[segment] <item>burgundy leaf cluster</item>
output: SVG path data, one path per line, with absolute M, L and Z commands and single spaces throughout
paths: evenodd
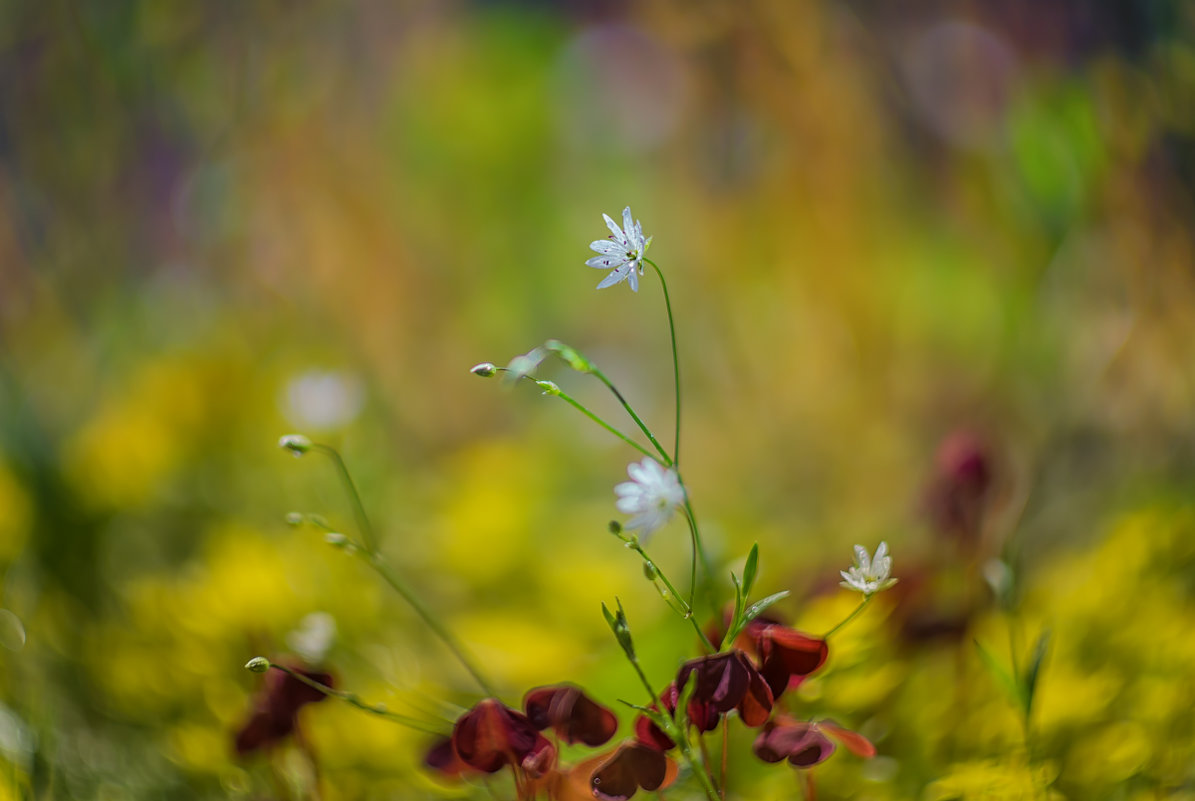
M 557 764 L 557 746 L 540 732 L 551 730 L 556 738 L 570 744 L 580 743 L 592 747 L 604 745 L 613 737 L 619 722 L 612 711 L 592 700 L 579 688 L 567 683 L 533 689 L 524 696 L 523 713 L 509 708 L 494 698 L 483 699 L 457 720 L 451 736 L 434 744 L 425 757 L 425 765 L 450 778 L 471 773 L 494 773 L 506 767 L 512 768 L 519 799 L 528 799 L 543 795 L 555 801 L 585 801 L 595 798 L 620 801 L 631 797 L 639 788 L 655 791 L 675 779 L 676 766 L 660 751 L 632 741 L 570 767 Z
M 679 688 L 693 682 L 686 712 L 690 722 L 699 732 L 712 731 L 726 713 L 737 711 L 744 724 L 753 728 L 762 727 L 753 751 L 766 762 L 787 761 L 798 768 L 809 768 L 825 760 L 837 747 L 827 734 L 858 755 L 868 758 L 876 753 L 871 743 L 865 738 L 830 721 L 800 722 L 781 714 L 773 715 L 773 707 L 782 694 L 796 687 L 824 664 L 829 654 L 826 641 L 800 632 L 771 619 L 761 617 L 749 623 L 730 650 L 686 662 L 661 697 L 666 713 L 674 717 L 679 700 Z M 637 740 L 646 748 L 665 752 L 676 745 L 647 715 L 640 715 L 635 726 Z M 712 640 L 721 641 L 722 633 L 714 630 Z
M 679 701 L 678 688 L 693 680 L 694 686 L 686 711 L 690 722 L 701 732 L 713 731 L 723 715 L 736 710 L 745 725 L 754 728 L 768 722 L 775 701 L 785 692 L 795 687 L 824 664 L 829 652 L 825 641 L 802 633 L 771 620 L 758 619 L 748 625 L 732 649 L 686 662 L 678 672 L 676 681 L 665 690 L 662 699 L 668 714 L 673 714 Z M 636 733 L 641 742 L 663 750 L 675 747 L 673 741 L 646 716 L 641 715 L 636 722 Z

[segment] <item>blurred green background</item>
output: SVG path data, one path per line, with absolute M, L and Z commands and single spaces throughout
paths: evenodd
M 722 574 L 761 543 L 760 594 L 791 589 L 781 613 L 810 632 L 828 630 L 857 600 L 835 584 L 854 543 L 890 542 L 901 583 L 834 641 L 826 671 L 800 689 L 801 715 L 834 718 L 871 736 L 881 755 L 867 764 L 841 753 L 817 771 L 827 799 L 1195 798 L 1195 516 L 1191 503 L 1195 393 L 1195 12 L 1187 2 L 838 2 L 807 0 L 560 2 L 0 0 L 0 799 L 401 798 L 488 793 L 431 779 L 418 766 L 429 739 L 330 701 L 302 712 L 316 760 L 293 746 L 236 760 L 231 743 L 262 681 L 240 668 L 251 655 L 283 656 L 310 613 L 330 613 L 338 631 L 327 657 L 341 684 L 394 709 L 429 718 L 477 700 L 468 678 L 395 595 L 311 530 L 284 525 L 287 511 L 318 512 L 346 530 L 353 518 L 326 461 L 287 459 L 276 438 L 297 430 L 342 449 L 393 560 L 485 663 L 512 705 L 534 684 L 578 680 L 602 700 L 641 699 L 598 609 L 619 595 L 659 684 L 694 652 L 691 638 L 605 527 L 632 451 L 528 386 L 506 391 L 467 372 L 558 336 L 593 357 L 666 442 L 673 432 L 670 345 L 658 281 L 595 292 L 587 245 L 629 203 L 670 281 L 682 362 L 685 478 Z M 1017 714 L 972 642 L 1006 662 L 1051 631 L 1027 749 Z M 798 785 L 789 766 L 758 764 L 740 727 L 732 738 L 731 798 L 794 798 Z M 656 535 L 651 550 L 678 577 L 687 571 L 687 535 L 678 521 Z M 615 420 L 618 411 L 597 386 L 552 364 L 541 372 Z M 960 446 L 984 468 L 982 487 L 958 488 Z M 1005 615 L 988 587 L 1003 565 L 1015 578 Z

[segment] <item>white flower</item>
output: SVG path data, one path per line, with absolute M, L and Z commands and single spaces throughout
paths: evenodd
M 858 591 L 868 596 L 888 588 L 897 582 L 897 579 L 889 577 L 891 569 L 891 560 L 886 542 L 881 542 L 876 551 L 874 558 L 870 558 L 866 549 L 860 545 L 854 546 L 856 564 L 847 571 L 839 571 L 844 579 L 841 586 Z
M 643 274 L 643 258 L 651 242 L 651 237 L 644 238 L 640 222 L 633 220 L 629 206 L 623 210 L 623 225 L 622 229 L 607 215 L 602 215 L 611 233 L 610 238 L 592 242 L 590 248 L 601 255 L 588 259 L 586 265 L 594 268 L 611 270 L 610 274 L 597 286 L 599 290 L 627 280 L 633 292 L 638 290 L 638 276 Z
M 616 505 L 619 511 L 633 516 L 625 525 L 625 529 L 639 529 L 645 537 L 668 522 L 671 518 L 676 507 L 684 504 L 685 494 L 675 470 L 664 467 L 652 458 L 644 458 L 640 463 L 630 463 L 626 471 L 632 480 L 615 485 L 614 491 L 619 496 Z
M 503 380 L 508 385 L 515 383 L 534 372 L 548 355 L 548 351 L 541 347 L 537 346 L 527 353 L 514 357 L 507 365 Z

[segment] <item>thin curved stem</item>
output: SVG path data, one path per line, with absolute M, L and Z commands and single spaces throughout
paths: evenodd
M 835 633 L 844 627 L 862 612 L 869 604 L 874 596 L 869 594 L 848 616 L 824 634 L 822 635 L 822 639 L 827 639 Z
M 644 455 L 655 458 L 651 452 L 593 412 L 566 392 L 557 386 L 550 393 L 572 406 L 594 422 Z M 531 376 L 523 375 L 521 377 L 539 386 L 540 382 Z M 503 372 L 509 371 L 510 368 L 500 367 L 496 371 Z
M 652 453 L 609 424 L 575 399 L 561 391 L 558 395 L 561 399 L 619 438 L 644 455 L 650 457 L 654 456 Z
M 613 384 L 600 370 L 594 367 L 591 373 L 598 379 L 611 391 L 636 424 L 657 450 L 665 467 L 673 466 L 674 461 L 652 432 L 642 420 L 618 389 Z
M 684 758 L 690 766 L 710 801 L 720 801 L 720 796 L 710 777 L 703 761 L 694 752 L 686 735 L 665 710 L 660 716 L 665 733 L 678 745 Z M 628 653 L 628 658 L 652 701 L 660 709 L 666 709 L 660 696 L 656 694 L 637 659 Z
M 350 474 L 339 452 L 326 444 L 313 443 L 311 447 L 330 457 L 338 470 L 353 506 L 362 540 L 360 545 L 353 543 L 352 551 L 366 561 L 408 604 L 440 639 L 488 696 L 497 696 L 493 688 L 461 643 L 449 629 L 437 619 L 431 611 L 406 584 L 398 574 L 385 560 L 377 545 L 372 526 Z
M 355 484 L 339 452 L 330 446 L 318 443 L 313 443 L 311 448 L 324 454 L 332 461 L 349 498 L 357 524 L 366 548 L 372 551 L 377 549 L 377 543 L 372 526 L 367 515 Z
M 690 529 L 692 543 L 691 582 L 689 603 L 692 607 L 695 602 L 695 597 L 698 584 L 697 575 L 697 564 L 700 559 L 706 582 L 707 590 L 712 579 L 713 573 L 708 557 L 704 548 L 695 514 L 686 488 L 682 478 L 678 472 L 677 478 L 685 494 L 684 509 L 686 519 Z M 707 599 L 713 611 L 717 612 L 718 604 L 711 594 L 707 593 Z
M 461 643 L 449 629 L 441 623 L 410 589 L 384 559 L 380 553 L 361 550 L 356 553 L 362 556 L 387 583 L 404 599 L 442 641 L 487 695 L 491 697 L 496 697 L 495 691 Z
M 373 705 L 366 703 L 352 693 L 330 687 L 286 666 L 271 663 L 270 668 L 280 671 L 327 696 L 342 700 L 363 711 L 392 721 L 422 732 L 443 735 L 443 729 L 418 719 L 389 711 L 383 705 Z
M 625 539 L 629 548 L 639 554 L 644 562 L 663 583 L 672 596 L 681 604 L 682 617 L 691 623 L 703 645 L 707 648 L 709 653 L 715 653 L 717 650 L 713 645 L 695 617 L 692 606 L 679 594 L 671 582 L 649 556 L 636 538 Z
M 642 259 L 651 265 L 656 272 L 660 280 L 665 300 L 671 338 L 671 342 L 674 370 L 675 398 L 675 443 L 673 455 L 674 464 L 679 462 L 679 449 L 681 425 L 681 400 L 678 349 L 674 319 L 667 285 L 661 268 L 653 261 L 649 259 Z

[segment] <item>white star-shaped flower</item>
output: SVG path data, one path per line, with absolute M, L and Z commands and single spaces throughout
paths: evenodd
M 856 564 L 845 571 L 840 571 L 844 581 L 840 582 L 841 586 L 861 592 L 865 597 L 888 588 L 896 583 L 897 579 L 889 577 L 891 569 L 891 560 L 886 542 L 880 542 L 873 559 L 862 545 L 854 545 L 855 560 Z
M 627 471 L 632 480 L 615 485 L 614 491 L 619 496 L 616 505 L 619 511 L 633 516 L 623 528 L 640 530 L 644 538 L 670 520 L 676 508 L 685 502 L 685 494 L 675 470 L 664 467 L 652 458 L 645 458 L 641 462 L 629 464 Z
M 586 260 L 586 265 L 594 268 L 611 270 L 610 274 L 600 282 L 597 288 L 602 289 L 624 281 L 628 282 L 632 290 L 638 292 L 638 276 L 643 274 L 643 258 L 651 242 L 651 237 L 644 238 L 641 223 L 632 218 L 629 206 L 623 210 L 623 227 L 621 228 L 607 215 L 602 215 L 612 234 L 609 238 L 592 242 L 589 247 L 600 255 Z

